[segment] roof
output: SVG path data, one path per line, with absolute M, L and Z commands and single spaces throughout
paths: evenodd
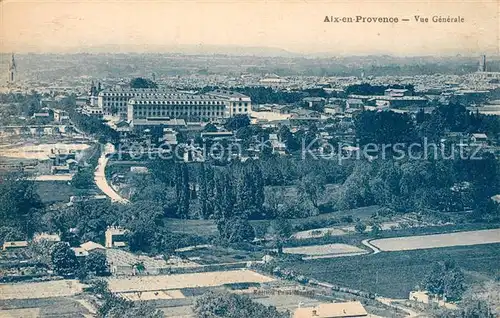
M 218 96 L 216 97 L 233 98 L 249 98 L 249 96 L 243 94 L 238 92 L 226 90 L 213 90 L 215 91 L 208 92 L 207 95 Z
M 167 93 L 163 94 L 147 94 L 135 96 L 130 99 L 128 103 L 135 103 L 143 101 L 184 101 L 197 100 L 195 101 L 204 100 L 208 100 L 212 101 L 216 100 L 221 101 L 225 100 L 224 95 L 216 95 L 200 94 L 194 95 L 196 94 L 176 93 Z M 248 96 L 243 95 L 244 98 Z M 230 96 L 233 97 L 239 97 L 237 96 Z
M 151 126 L 161 125 L 172 126 L 186 126 L 186 123 L 184 119 L 172 118 L 170 119 L 134 119 L 131 123 L 135 126 L 142 126 L 140 125 Z
M 33 238 L 33 241 L 38 242 L 36 241 L 44 240 L 52 242 L 58 242 L 61 240 L 59 235 L 57 234 L 40 233 L 36 233 Z
M 115 87 L 113 88 L 107 88 L 98 93 L 100 94 L 98 95 L 106 95 L 112 93 L 126 93 L 135 94 L 139 93 L 148 94 L 159 94 L 173 92 L 173 90 L 171 89 L 159 88 L 153 89 L 155 88 L 139 88 L 119 87 Z
M 126 229 L 118 227 L 108 227 L 106 231 L 106 234 L 117 235 L 122 235 L 126 233 L 127 231 Z
M 100 244 L 90 241 L 89 241 L 80 245 L 80 247 L 87 251 L 91 251 L 97 249 L 105 249 L 105 247 Z
M 474 133 L 471 135 L 475 138 L 487 139 L 487 135 L 483 133 Z
M 367 317 L 368 314 L 362 304 L 358 301 L 350 301 L 352 302 L 332 303 L 323 303 L 318 305 L 314 307 L 310 307 L 298 308 L 294 313 L 293 318 L 309 318 L 313 317 L 318 318 L 324 318 L 347 317 Z M 314 316 L 314 311 L 317 313 Z
M 28 242 L 26 241 L 5 241 L 3 245 L 3 249 L 15 247 L 26 247 L 28 246 Z

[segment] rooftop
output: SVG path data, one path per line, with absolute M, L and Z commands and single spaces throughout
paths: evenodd
M 231 91 L 225 90 L 213 90 L 215 91 L 208 92 L 207 95 L 211 95 L 220 97 L 229 98 L 250 98 L 246 95 L 242 94 L 238 92 Z
M 186 126 L 186 123 L 184 119 L 171 118 L 167 118 L 163 119 L 157 118 L 159 119 L 134 119 L 132 122 L 134 126 L 154 126 L 158 125 L 175 126 Z
M 150 94 L 143 96 L 136 96 L 130 99 L 129 102 L 140 101 L 148 101 L 152 100 L 159 101 L 166 101 L 179 100 L 183 101 L 188 100 L 222 100 L 222 97 L 220 96 L 202 94 L 198 94 L 172 93 L 166 94 Z

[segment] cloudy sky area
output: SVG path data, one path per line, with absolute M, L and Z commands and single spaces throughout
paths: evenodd
M 83 52 L 102 47 L 118 46 L 125 51 L 130 50 L 147 52 L 184 46 L 205 45 L 268 47 L 279 48 L 298 53 L 329 53 L 343 55 L 358 54 L 431 55 L 454 55 L 499 54 L 499 6 L 497 0 L 415 1 L 393 0 L 315 1 L 257 0 L 231 1 L 217 0 L 207 1 L 195 0 L 179 2 L 175 1 L 129 1 L 99 0 L 57 1 L 41 0 L 31 1 L 3 0 L 1 4 L 0 47 L 1 52 Z M 322 22 L 326 16 L 391 16 L 411 19 L 397 24 L 339 24 Z M 461 24 L 416 23 L 414 19 L 415 15 L 430 17 L 434 15 L 464 17 L 466 22 Z

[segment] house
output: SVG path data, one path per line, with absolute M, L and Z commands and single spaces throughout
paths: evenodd
M 410 300 L 426 304 L 429 304 L 430 300 L 430 297 L 428 292 L 426 291 L 411 291 L 409 294 L 409 300 Z
M 473 144 L 485 144 L 488 142 L 488 138 L 486 134 L 482 133 L 472 133 L 470 139 Z
M 325 318 L 358 317 L 369 317 L 368 313 L 363 306 L 360 301 L 350 301 L 352 302 L 332 303 L 322 303 L 316 306 L 312 307 L 307 307 L 299 308 L 294 311 L 293 318 Z
M 82 248 L 88 252 L 95 250 L 105 250 L 105 247 L 100 244 L 96 243 L 92 241 L 88 241 L 80 245 L 80 248 Z
M 223 139 L 232 138 L 233 136 L 233 132 L 229 131 L 219 131 L 215 132 L 202 132 L 200 135 L 203 140 L 219 140 Z
M 409 300 L 426 304 L 437 304 L 438 306 L 445 307 L 449 309 L 457 309 L 457 306 L 455 304 L 446 302 L 446 300 L 431 294 L 427 291 L 411 291 L 409 294 Z
M 81 247 L 73 247 L 71 248 L 75 254 L 76 257 L 85 257 L 89 255 L 88 251 Z
M 411 96 L 411 92 L 407 89 L 401 89 L 389 88 L 384 91 L 384 95 L 387 96 L 396 97 Z
M 177 137 L 177 132 L 171 128 L 164 128 L 163 131 L 163 141 L 167 143 L 169 145 L 176 145 L 178 144 Z
M 346 102 L 346 108 L 349 109 L 362 109 L 364 105 L 363 101 L 360 99 L 347 99 Z
M 45 119 L 49 121 L 51 120 L 51 116 L 49 112 L 37 112 L 39 113 L 35 113 L 32 115 L 32 119 Z
M 293 106 L 289 105 L 285 105 L 273 104 L 271 107 L 271 111 L 276 113 L 283 114 L 290 114 L 290 112 L 293 108 Z
M 125 235 L 127 232 L 127 230 L 120 227 L 111 226 L 109 227 L 108 227 L 105 233 L 105 247 L 108 248 L 121 247 L 126 246 L 125 239 L 126 241 Z
M 9 250 L 22 249 L 27 247 L 28 246 L 28 242 L 26 241 L 5 241 L 3 245 L 3 250 L 5 251 Z
M 65 111 L 57 109 L 55 109 L 53 110 L 54 116 L 54 121 L 60 123 L 70 122 L 69 121 L 69 114 Z
M 130 171 L 131 173 L 142 174 L 147 174 L 149 171 L 147 167 L 139 166 L 132 166 L 130 167 Z
M 40 233 L 36 233 L 33 238 L 33 241 L 36 242 L 42 241 L 42 240 L 50 242 L 60 242 L 61 240 L 59 235 L 58 234 Z
M 318 108 L 322 108 L 326 103 L 326 99 L 321 97 L 307 97 L 302 100 L 306 105 L 307 107 L 316 109 Z
M 324 106 L 324 113 L 333 115 L 337 114 L 341 114 L 343 113 L 343 109 L 342 106 L 333 104 L 328 104 Z

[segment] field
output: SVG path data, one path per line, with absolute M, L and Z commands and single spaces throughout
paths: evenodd
M 71 296 L 82 291 L 82 286 L 77 280 L 59 280 L 57 281 L 53 281 L 30 283 L 6 284 L 0 284 L 0 300 L 13 299 L 22 299 L 45 298 L 58 297 Z
M 143 291 L 180 289 L 185 288 L 207 287 L 218 286 L 226 284 L 254 282 L 259 283 L 270 282 L 275 279 L 247 270 L 232 270 L 234 271 L 210 272 L 171 275 L 145 276 L 139 277 L 135 276 L 126 278 L 109 278 L 109 288 L 114 292 L 120 292 Z
M 57 317 L 90 317 L 92 316 L 89 311 L 81 302 L 81 300 L 74 297 L 57 297 L 59 298 L 27 299 L 0 300 L 0 317 L 19 318 Z
M 75 151 L 81 151 L 89 148 L 89 144 L 74 144 L 57 143 L 53 144 L 33 144 L 31 145 L 27 144 L 22 146 L 9 148 L 4 148 L 0 151 L 0 155 L 7 157 L 13 158 L 32 159 L 38 159 L 43 160 L 48 159 L 50 154 L 53 149 L 60 150 L 64 152 Z
M 431 235 L 427 235 L 407 237 L 388 238 L 371 241 L 371 243 L 383 251 L 399 251 L 423 249 L 456 246 L 476 245 L 483 244 L 500 243 L 500 229 L 491 229 L 489 230 L 483 230 L 463 232 Z
M 292 269 L 308 277 L 338 285 L 377 293 L 383 296 L 395 298 L 407 298 L 409 292 L 421 283 L 435 262 L 451 259 L 465 271 L 467 283 L 499 278 L 500 270 L 498 266 L 500 262 L 500 244 L 485 244 L 487 245 L 460 246 L 422 250 L 391 252 L 360 256 L 310 260 L 283 264 L 284 267 Z
M 357 255 L 366 253 L 366 251 L 355 246 L 344 244 L 327 244 L 323 245 L 313 245 L 309 246 L 297 247 L 284 248 L 282 252 L 289 254 L 298 254 L 305 255 L 306 258 L 332 257 L 349 254 Z
M 174 232 L 180 232 L 205 236 L 218 234 L 217 228 L 213 220 L 189 220 L 170 218 L 165 218 L 165 224 L 166 228 Z M 333 218 L 339 218 L 347 216 L 352 216 L 353 219 L 359 218 L 362 220 L 366 220 L 370 218 L 373 213 L 377 211 L 378 206 L 371 206 L 354 209 L 321 214 L 305 218 L 295 219 L 291 219 L 290 221 L 293 226 L 298 226 L 313 222 L 320 223 Z M 269 220 L 251 220 L 250 223 L 255 228 L 257 237 L 260 237 L 264 235 L 270 222 Z M 271 191 L 272 187 L 266 187 L 266 191 Z M 291 191 L 294 192 L 293 187 L 290 187 Z
M 70 196 L 85 194 L 85 190 L 80 190 L 76 189 L 70 185 L 67 181 L 35 181 L 36 189 L 36 193 L 39 195 L 42 202 L 48 204 L 58 202 L 69 202 Z
M 225 263 L 240 262 L 253 261 L 262 259 L 265 254 L 262 252 L 256 251 L 254 252 L 242 250 L 238 250 L 228 247 L 223 247 L 213 246 L 211 247 L 198 249 L 181 252 L 176 253 L 182 257 L 191 259 L 193 262 L 204 265 Z

